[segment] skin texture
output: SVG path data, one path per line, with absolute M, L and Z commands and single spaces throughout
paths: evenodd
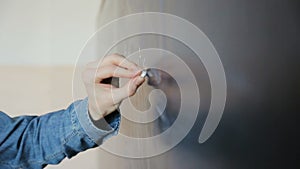
M 139 66 L 132 62 L 128 60 L 123 56 L 118 54 L 113 54 L 103 58 L 102 60 L 89 63 L 86 67 L 82 74 L 82 78 L 88 95 L 89 101 L 89 110 L 90 114 L 94 120 L 98 120 L 104 117 L 117 109 L 122 101 L 127 98 L 134 95 L 138 88 L 145 80 L 144 78 L 140 76 L 142 70 Z M 119 87 L 110 82 L 112 81 L 112 78 L 126 78 L 130 79 L 126 85 Z

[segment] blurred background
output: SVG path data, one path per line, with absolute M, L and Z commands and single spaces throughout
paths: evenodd
M 207 73 L 200 60 L 194 60 L 190 65 L 197 77 L 201 98 L 200 109 L 196 123 L 185 139 L 173 149 L 159 156 L 142 159 L 133 159 L 116 156 L 98 148 L 86 151 L 71 159 L 67 159 L 57 166 L 50 166 L 46 168 L 81 168 L 96 169 L 100 168 L 121 169 L 137 169 L 144 168 L 155 169 L 180 168 L 191 169 L 203 168 L 208 169 L 231 168 L 298 168 L 300 158 L 298 121 L 300 88 L 300 42 L 299 38 L 300 22 L 300 2 L 296 0 L 191 0 L 106 0 L 75 1 L 67 0 L 29 0 L 25 1 L 17 0 L 0 0 L 0 75 L 1 79 L 0 92 L 0 109 L 12 116 L 23 115 L 38 115 L 65 108 L 72 102 L 72 78 L 77 56 L 87 40 L 97 29 L 112 20 L 125 15 L 140 12 L 161 12 L 174 14 L 187 20 L 194 24 L 206 34 L 216 48 L 222 61 L 226 74 L 228 89 L 227 101 L 224 113 L 218 128 L 209 140 L 203 144 L 198 144 L 198 137 L 206 117 L 210 102 L 210 86 Z M 178 43 L 167 39 L 162 40 L 168 48 L 183 58 L 188 57 L 194 58 L 193 53 Z M 138 135 L 131 131 L 130 125 L 123 122 L 124 133 Z M 159 38 L 147 36 L 142 47 L 151 46 L 152 39 Z M 154 128 L 163 129 L 161 122 L 153 123 Z M 169 100 L 175 102 L 177 97 L 175 93 Z M 169 92 L 177 91 L 175 84 Z M 140 128 L 134 132 L 142 132 L 144 128 Z M 170 115 L 171 122 L 176 115 Z M 141 95 L 146 95 L 148 88 Z M 132 50 L 137 50 L 136 45 Z M 168 109 L 172 111 L 172 106 Z

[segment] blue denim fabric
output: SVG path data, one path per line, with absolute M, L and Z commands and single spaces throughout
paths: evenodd
M 119 127 L 120 117 L 119 113 L 115 115 L 108 121 L 109 125 L 105 122 L 98 123 L 94 123 L 91 119 L 88 112 L 88 99 L 73 102 L 66 110 L 62 110 L 50 113 L 40 116 L 21 116 L 12 118 L 0 111 L 0 169 L 17 169 L 21 168 L 25 169 L 40 169 L 49 164 L 59 164 L 65 157 L 70 158 L 83 151 L 95 147 L 100 143 L 112 136 L 117 134 Z

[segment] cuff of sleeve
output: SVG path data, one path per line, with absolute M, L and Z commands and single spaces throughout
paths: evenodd
M 115 135 L 117 135 L 119 128 L 120 120 L 120 116 L 115 116 L 115 118 L 108 124 L 104 119 L 100 121 L 94 122 L 92 120 L 89 114 L 88 109 L 88 97 L 83 100 L 78 102 L 75 102 L 75 109 L 79 122 L 83 129 L 86 133 L 95 143 L 99 145 L 103 143 L 106 140 Z

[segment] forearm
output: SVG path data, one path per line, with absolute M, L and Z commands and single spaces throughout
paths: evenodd
M 85 100 L 76 102 L 70 105 L 67 109 L 51 113 L 41 116 L 24 116 L 13 118 L 11 118 L 2 113 L 0 117 L 1 122 L 0 125 L 0 166 L 6 164 L 7 166 L 29 168 L 41 168 L 48 164 L 57 164 L 63 160 L 66 157 L 70 158 L 75 155 L 87 149 L 95 147 L 104 140 L 108 138 L 112 135 L 116 134 L 118 128 L 118 124 L 114 129 L 107 125 L 104 129 L 100 129 L 93 124 L 89 118 L 87 110 L 87 100 Z

